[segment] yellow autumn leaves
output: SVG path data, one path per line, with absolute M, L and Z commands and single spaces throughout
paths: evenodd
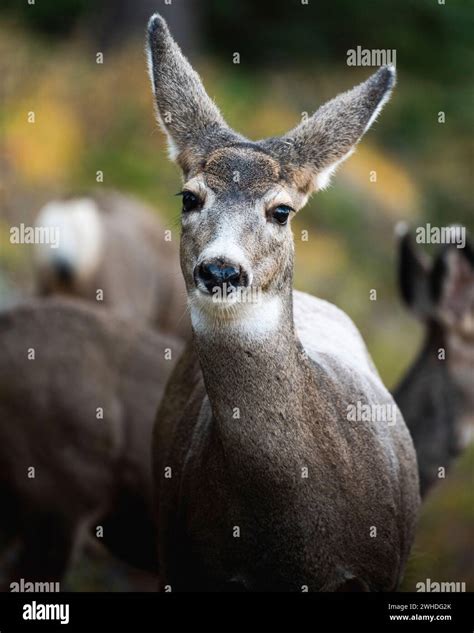
M 44 95 L 34 96 L 25 98 L 17 103 L 7 119 L 5 127 L 5 145 L 7 157 L 19 180 L 28 184 L 57 185 L 67 181 L 72 171 L 76 168 L 83 149 L 80 122 L 68 106 L 53 98 Z

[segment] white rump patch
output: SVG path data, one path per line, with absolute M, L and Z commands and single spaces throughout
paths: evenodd
M 95 201 L 89 198 L 62 201 L 52 201 L 45 205 L 41 210 L 36 220 L 36 226 L 41 227 L 56 228 L 59 232 L 59 248 L 53 249 L 47 244 L 35 244 L 35 256 L 38 266 L 47 273 L 54 272 L 55 265 L 60 261 L 67 263 L 71 268 L 78 279 L 86 279 L 95 273 L 103 255 L 104 245 L 104 231 L 98 207 Z

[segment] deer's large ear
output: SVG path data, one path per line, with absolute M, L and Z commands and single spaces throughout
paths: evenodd
M 282 137 L 268 139 L 267 146 L 287 161 L 303 171 L 303 180 L 307 177 L 309 189 L 315 190 L 327 187 L 331 176 L 339 165 L 351 154 L 359 140 L 372 124 L 389 98 L 395 82 L 395 69 L 390 65 L 381 68 L 367 80 L 351 90 L 339 95 L 319 108 L 313 115 Z
M 459 326 L 471 336 L 474 330 L 474 252 L 471 244 L 467 241 L 463 249 L 451 244 L 437 257 L 433 268 L 431 283 L 431 290 L 435 307 L 436 316 L 446 325 Z
M 430 314 L 432 310 L 432 301 L 430 283 L 430 277 L 432 265 L 430 258 L 420 249 L 415 246 L 405 226 L 396 227 L 400 238 L 399 244 L 398 267 L 398 280 L 400 293 L 404 302 L 415 314 L 423 319 L 427 318 Z
M 185 172 L 189 172 L 198 163 L 215 147 L 224 144 L 237 136 L 226 124 L 217 107 L 207 94 L 198 75 L 193 69 L 170 34 L 165 20 L 156 13 L 151 18 L 148 25 L 148 54 L 149 70 L 156 102 L 158 119 L 168 137 L 170 157 L 178 162 Z

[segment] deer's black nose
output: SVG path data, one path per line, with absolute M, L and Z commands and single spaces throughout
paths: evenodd
M 242 268 L 224 260 L 218 259 L 207 260 L 198 265 L 195 270 L 195 280 L 205 286 L 208 292 L 212 293 L 216 287 L 221 289 L 225 286 L 229 289 L 247 285 L 247 275 L 243 272 Z

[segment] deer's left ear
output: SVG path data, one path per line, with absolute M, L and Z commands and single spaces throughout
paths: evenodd
M 395 82 L 395 70 L 393 66 L 384 66 L 363 83 L 329 101 L 318 109 L 312 116 L 282 137 L 266 140 L 268 148 L 306 172 L 311 181 L 309 186 L 314 190 L 321 189 L 328 185 L 331 176 L 341 162 L 348 158 L 363 135 L 370 127 L 389 98 Z
M 415 246 L 409 233 L 405 226 L 396 227 L 400 238 L 399 244 L 398 265 L 398 281 L 401 296 L 407 306 L 420 318 L 425 319 L 429 316 L 432 310 L 432 300 L 430 286 L 430 279 L 432 264 L 431 259 L 419 248 Z

